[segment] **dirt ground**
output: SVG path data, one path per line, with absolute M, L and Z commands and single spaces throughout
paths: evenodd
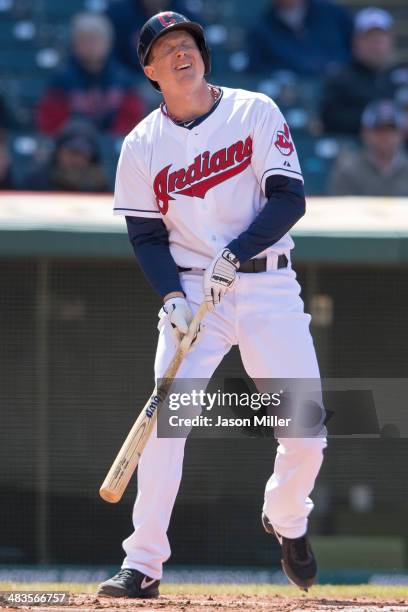
M 118 612 L 144 609 L 150 612 L 221 612 L 225 611 L 232 612 L 303 612 L 307 611 L 320 612 L 408 612 L 408 600 L 399 598 L 357 597 L 318 598 L 307 594 L 296 597 L 286 597 L 278 595 L 261 596 L 257 595 L 240 596 L 220 595 L 161 595 L 159 599 L 146 600 L 132 599 L 115 599 L 98 597 L 88 594 L 72 594 L 69 605 L 63 607 L 56 605 L 48 607 L 36 606 L 2 607 L 2 612 L 20 612 L 24 610 L 34 610 L 38 612 L 93 612 L 97 610 L 108 612 Z

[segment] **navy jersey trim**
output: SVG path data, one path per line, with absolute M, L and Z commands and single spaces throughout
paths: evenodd
M 144 209 L 140 209 L 126 208 L 121 207 L 119 208 L 114 208 L 114 211 L 127 211 L 142 212 L 152 214 L 162 214 L 158 211 L 153 211 Z
M 261 183 L 266 173 L 277 170 L 287 173 L 290 173 L 295 174 L 303 178 L 303 177 L 302 173 L 295 171 L 287 169 L 288 168 L 274 167 L 276 168 L 271 168 L 266 170 L 263 174 L 261 179 Z
M 218 99 L 209 111 L 203 115 L 197 118 L 191 122 L 177 122 L 173 121 L 176 126 L 184 128 L 190 130 L 198 126 L 210 116 L 216 109 L 220 103 L 223 97 L 223 91 L 220 86 L 221 94 Z

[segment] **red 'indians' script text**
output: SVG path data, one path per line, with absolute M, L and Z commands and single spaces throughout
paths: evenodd
M 195 157 L 194 161 L 187 169 L 183 168 L 169 173 L 172 163 L 159 171 L 154 180 L 153 187 L 158 207 L 163 215 L 167 213 L 170 201 L 176 199 L 169 194 L 197 197 L 203 199 L 209 189 L 229 179 L 245 170 L 250 165 L 252 154 L 252 140 L 249 135 L 245 141 L 240 140 L 228 147 L 220 149 L 211 155 L 209 150 Z

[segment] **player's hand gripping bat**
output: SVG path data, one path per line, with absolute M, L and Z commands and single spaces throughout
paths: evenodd
M 199 308 L 190 324 L 188 331 L 183 338 L 180 343 L 174 357 L 159 384 L 155 388 L 147 403 L 141 412 L 129 433 L 108 473 L 99 491 L 101 497 L 107 502 L 115 503 L 120 500 L 138 463 L 144 448 L 150 436 L 157 418 L 157 411 L 166 398 L 170 389 L 176 374 L 197 333 L 201 321 L 207 310 L 207 305 L 204 301 Z

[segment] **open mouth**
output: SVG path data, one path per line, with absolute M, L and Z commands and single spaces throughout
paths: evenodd
M 190 63 L 186 63 L 176 67 L 175 70 L 179 71 L 184 70 L 185 70 L 191 67 L 191 65 Z

